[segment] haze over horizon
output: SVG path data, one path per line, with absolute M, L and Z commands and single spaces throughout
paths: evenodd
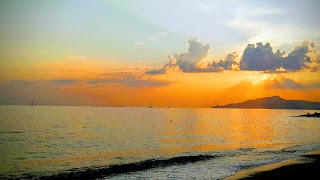
M 257 2 L 242 0 L 214 1 L 201 0 L 153 1 L 142 0 L 108 1 L 103 0 L 87 1 L 82 0 L 78 1 L 39 1 L 35 0 L 25 1 L 8 0 L 0 2 L 0 69 L 3 74 L 0 78 L 0 104 L 30 104 L 33 100 L 36 104 L 57 105 L 122 106 L 152 106 L 191 107 L 209 107 L 265 97 L 279 96 L 285 99 L 320 102 L 320 56 L 318 52 L 320 46 L 319 1 L 314 0 L 302 1 L 295 0 L 272 1 L 262 0 Z

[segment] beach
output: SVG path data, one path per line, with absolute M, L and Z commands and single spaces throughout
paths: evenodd
M 224 180 L 240 179 L 244 180 L 267 179 L 320 179 L 320 151 L 309 153 L 303 155 L 299 158 L 292 159 L 283 161 L 278 163 L 266 165 L 264 166 L 246 169 L 238 172 L 233 176 L 227 178 Z

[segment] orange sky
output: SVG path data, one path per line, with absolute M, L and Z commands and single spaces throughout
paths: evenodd
M 145 73 L 146 69 L 141 67 L 135 68 L 121 68 L 121 64 L 115 69 L 116 65 L 108 66 L 108 63 L 97 60 L 87 59 L 79 57 L 68 57 L 61 60 L 50 63 L 38 64 L 24 68 L 19 66 L 7 67 L 3 69 L 8 73 L 1 77 L 2 87 L 2 94 L 6 96 L 1 98 L 4 103 L 28 104 L 33 101 L 38 104 L 73 105 L 114 106 L 151 106 L 172 107 L 211 107 L 215 105 L 221 105 L 238 102 L 250 99 L 278 95 L 286 99 L 300 99 L 314 101 L 320 101 L 319 78 L 320 72 L 295 72 L 280 74 L 276 74 L 253 71 L 232 71 L 201 73 L 184 73 L 180 71 L 157 75 L 149 75 Z M 279 84 L 285 84 L 288 79 L 292 82 L 295 82 L 305 86 L 301 87 L 290 86 L 286 87 L 279 87 Z

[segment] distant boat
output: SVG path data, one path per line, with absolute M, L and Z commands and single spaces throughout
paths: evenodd
M 31 105 L 32 106 L 35 104 L 32 102 Z

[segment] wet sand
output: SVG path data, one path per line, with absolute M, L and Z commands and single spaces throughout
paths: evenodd
M 226 178 L 226 180 L 239 179 L 253 180 L 254 179 L 263 179 L 261 180 L 268 179 L 320 179 L 320 151 L 312 152 L 305 155 L 299 158 L 287 160 L 278 163 L 257 167 L 251 168 L 238 172 L 233 176 Z

